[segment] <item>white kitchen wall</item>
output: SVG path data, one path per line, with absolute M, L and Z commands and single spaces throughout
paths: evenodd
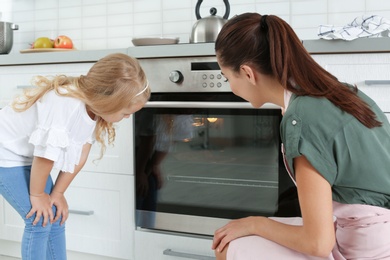
M 188 43 L 192 26 L 196 22 L 195 13 L 196 0 L 40 0 L 0 0 L 0 20 L 11 22 L 19 25 L 19 30 L 14 32 L 14 44 L 12 52 L 17 52 L 21 49 L 26 49 L 37 37 L 46 36 L 53 38 L 59 35 L 67 35 L 72 38 L 77 49 L 84 50 L 124 48 L 132 46 L 131 39 L 135 37 L 180 37 L 180 43 Z M 230 17 L 245 12 L 258 12 L 262 14 L 275 14 L 287 21 L 295 30 L 301 39 L 317 39 L 317 27 L 321 24 L 346 25 L 356 17 L 366 14 L 376 14 L 390 19 L 390 1 L 377 0 L 241 0 L 230 0 L 231 11 Z M 215 6 L 218 10 L 218 15 L 223 16 L 225 8 L 222 0 L 204 0 L 201 6 L 201 17 L 208 16 L 210 7 Z

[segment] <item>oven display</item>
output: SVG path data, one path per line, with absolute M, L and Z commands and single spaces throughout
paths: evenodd
M 220 68 L 217 62 L 192 62 L 191 65 L 191 70 L 194 71 L 203 71 L 216 70 L 216 71 L 220 70 Z

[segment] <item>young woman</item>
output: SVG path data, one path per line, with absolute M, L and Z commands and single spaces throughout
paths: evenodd
M 217 259 L 242 260 L 261 259 L 390 259 L 390 126 L 386 117 L 374 101 L 353 86 L 340 82 L 313 60 L 289 25 L 281 19 L 272 15 L 262 15 L 255 13 L 245 13 L 229 20 L 221 30 L 215 44 L 216 55 L 223 74 L 230 83 L 232 91 L 248 101 L 255 107 L 261 107 L 266 101 L 280 106 L 285 113 L 280 127 L 286 166 L 297 187 L 302 218 L 296 219 L 269 218 L 256 216 L 234 220 L 215 232 L 212 248 L 216 250 Z
M 64 224 L 68 216 L 68 206 L 64 194 L 70 183 L 86 162 L 93 140 L 98 141 L 101 145 L 101 156 L 103 156 L 106 141 L 110 145 L 116 137 L 113 123 L 118 122 L 142 108 L 151 94 L 146 77 L 137 60 L 124 54 L 111 54 L 96 62 L 86 75 L 78 77 L 56 76 L 51 79 L 39 76 L 34 79 L 36 87 L 28 90 L 11 104 L 0 111 L 0 193 L 20 215 L 24 219 L 25 227 L 22 243 L 22 260 L 51 259 L 66 259 L 65 234 Z M 53 167 L 60 171 L 54 185 L 50 176 Z

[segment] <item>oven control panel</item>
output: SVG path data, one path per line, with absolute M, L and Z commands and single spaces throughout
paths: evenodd
M 231 92 L 229 84 L 221 73 L 220 69 L 215 56 L 211 57 L 184 57 L 162 58 L 157 58 L 139 59 L 140 62 L 146 74 L 150 84 L 152 92 Z

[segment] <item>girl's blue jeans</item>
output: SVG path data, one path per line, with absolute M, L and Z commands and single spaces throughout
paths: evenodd
M 26 215 L 31 209 L 31 205 L 29 193 L 30 174 L 31 166 L 22 166 L 20 167 L 12 167 L 8 168 L 0 167 L 0 193 L 5 199 L 19 214 L 24 219 L 25 227 L 22 242 L 21 251 L 23 260 L 66 260 L 65 224 L 60 226 L 60 220 L 59 220 L 52 224 L 48 223 L 45 227 L 42 226 L 43 220 L 43 216 L 36 225 L 31 224 L 35 218 L 35 214 L 27 220 Z M 53 187 L 53 181 L 49 175 L 44 192 L 50 194 Z M 53 205 L 53 211 L 55 216 L 55 208 Z

